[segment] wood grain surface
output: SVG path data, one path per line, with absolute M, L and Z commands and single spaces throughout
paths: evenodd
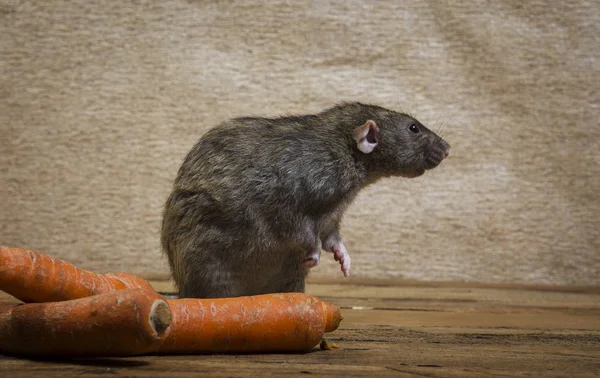
M 404 281 L 367 281 L 344 284 L 312 280 L 307 292 L 342 306 L 344 319 L 338 331 L 328 334 L 327 340 L 341 348 L 327 351 L 317 349 L 305 354 L 150 356 L 116 359 L 89 359 L 68 361 L 20 359 L 16 357 L 0 356 L 0 376 L 13 377 L 96 376 L 163 377 L 286 377 L 290 376 L 357 377 L 391 376 L 412 377 L 592 377 L 600 376 L 600 287 L 561 287 L 440 283 L 424 283 Z M 172 290 L 170 282 L 153 282 L 156 289 L 168 292 Z M 10 300 L 5 294 L 0 300 Z

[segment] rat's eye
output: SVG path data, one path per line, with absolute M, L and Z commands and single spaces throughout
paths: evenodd
M 409 130 L 414 133 L 419 133 L 420 131 L 417 125 L 413 123 L 409 126 Z

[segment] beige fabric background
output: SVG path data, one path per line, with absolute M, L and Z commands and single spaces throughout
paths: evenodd
M 159 250 L 159 227 L 162 207 L 179 165 L 189 148 L 208 127 L 233 116 L 317 112 L 340 101 L 359 100 L 408 111 L 435 130 L 441 129 L 453 148 L 450 158 L 435 170 L 416 180 L 396 179 L 383 182 L 363 192 L 346 214 L 343 232 L 353 259 L 353 275 L 363 277 L 600 285 L 600 9 L 597 1 L 210 1 L 0 1 L 0 244 L 26 247 L 46 252 L 96 271 L 129 271 L 142 274 L 167 274 L 167 265 Z M 311 274 L 344 279 L 330 255 Z

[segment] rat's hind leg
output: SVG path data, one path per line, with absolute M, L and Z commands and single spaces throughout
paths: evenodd
M 237 269 L 235 264 L 228 251 L 236 250 L 223 234 L 205 230 L 194 234 L 188 239 L 178 245 L 179 248 L 175 254 L 176 258 L 174 273 L 174 277 L 181 297 L 208 298 L 222 298 L 248 295 L 252 294 L 244 279 L 243 270 Z
M 305 279 L 309 271 L 309 268 L 304 268 L 297 264 L 290 263 L 285 265 L 282 269 L 281 272 L 271 277 L 267 286 L 263 289 L 263 293 L 277 293 L 298 292 L 303 293 L 305 290 Z
M 225 298 L 246 295 L 250 294 L 245 292 L 238 278 L 227 272 L 216 268 L 214 269 L 204 269 L 198 270 L 190 269 L 186 277 L 178 283 L 179 293 L 180 297 L 185 298 Z
M 318 234 L 316 231 L 316 225 L 309 219 L 304 219 L 304 222 L 300 222 L 294 237 L 293 240 L 298 249 L 305 252 L 301 256 L 299 264 L 301 268 L 311 268 L 317 266 L 320 262 L 320 257 L 322 248 L 322 244 Z

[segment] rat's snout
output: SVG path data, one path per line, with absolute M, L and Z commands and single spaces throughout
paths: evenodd
M 440 164 L 442 160 L 449 156 L 450 149 L 450 145 L 444 140 L 438 137 L 430 144 L 427 153 L 426 151 L 425 165 L 425 169 L 429 170 L 434 168 Z

